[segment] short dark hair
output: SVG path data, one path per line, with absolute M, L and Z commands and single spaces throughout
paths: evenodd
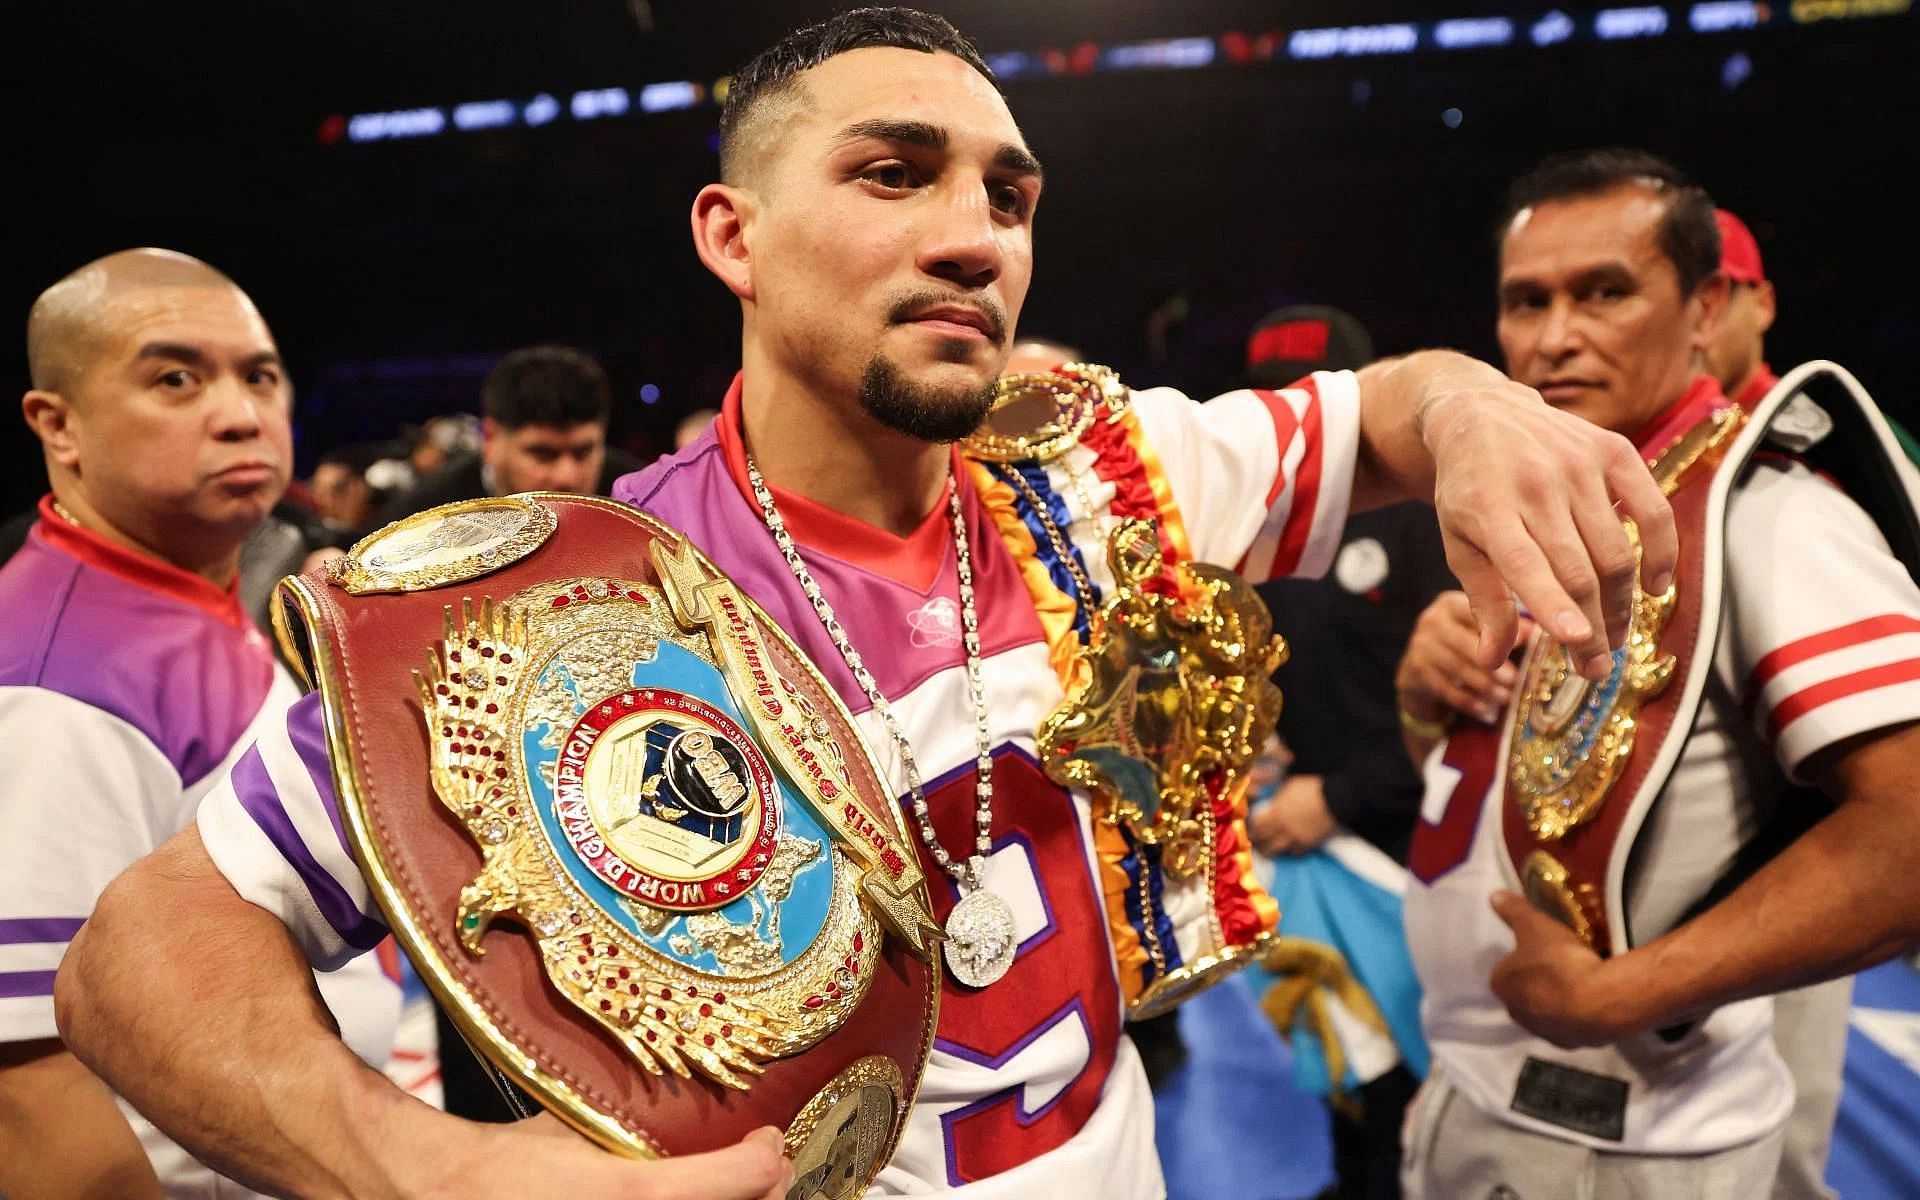
M 1624 186 L 1641 185 L 1666 198 L 1667 208 L 1658 233 L 1659 246 L 1677 269 L 1682 295 L 1689 295 L 1719 268 L 1721 249 L 1714 202 L 1706 190 L 1665 159 L 1644 151 L 1625 148 L 1604 148 L 1552 154 L 1511 184 L 1495 237 L 1502 243 L 1517 215 L 1543 203 L 1602 194 Z
M 947 52 L 965 61 L 999 90 L 999 83 L 975 45 L 942 17 L 906 7 L 865 7 L 847 10 L 818 23 L 795 30 L 759 54 L 732 75 L 720 120 L 720 167 L 722 181 L 737 182 L 743 130 L 761 103 L 787 93 L 797 86 L 799 75 L 842 53 L 869 47 L 905 48 L 930 53 Z
M 506 430 L 531 425 L 566 427 L 590 422 L 606 425 L 611 413 L 611 390 L 605 370 L 594 357 L 578 349 L 557 345 L 540 345 L 515 350 L 502 359 L 488 374 L 482 386 L 482 413 Z

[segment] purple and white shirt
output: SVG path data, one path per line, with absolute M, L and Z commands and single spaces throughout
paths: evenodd
M 57 1038 L 52 998 L 55 973 L 69 943 L 112 878 L 190 824 L 201 798 L 229 769 L 260 729 L 276 723 L 298 694 L 232 592 L 100 538 L 63 519 L 43 500 L 40 521 L 0 578 L 0 756 L 0 1000 L 0 1042 Z M 353 969 L 316 979 L 349 1044 L 373 1066 L 384 1064 L 398 1017 L 400 990 L 371 957 Z M 171 1198 L 252 1196 L 194 1160 L 122 1103 Z
M 1153 1144 L 1151 1098 L 1137 1054 L 1122 1034 L 1122 1007 L 1086 796 L 1049 782 L 1036 763 L 1035 731 L 1064 697 L 1029 590 L 966 475 L 958 473 L 972 556 L 994 764 L 992 843 L 984 880 L 1013 907 L 1020 945 L 1008 977 L 979 992 L 945 981 L 935 1046 L 901 1144 L 869 1195 L 963 1195 L 969 1200 L 1065 1195 L 1155 1200 L 1166 1194 Z M 1197 559 L 1241 565 L 1250 578 L 1326 571 L 1345 521 L 1358 443 L 1358 393 L 1352 374 L 1333 374 L 1278 392 L 1234 392 L 1203 405 L 1166 388 L 1136 393 L 1133 408 L 1171 486 Z M 787 525 L 913 745 L 933 824 L 946 846 L 972 838 L 976 744 L 959 624 L 957 570 L 945 498 L 904 538 L 775 490 Z M 368 888 L 342 844 L 317 705 L 309 698 L 269 729 L 200 808 L 200 829 L 210 854 L 241 894 L 281 916 L 316 965 L 339 965 L 385 935 Z M 783 562 L 745 483 L 738 380 L 710 430 L 688 448 L 616 483 L 614 494 L 683 531 L 788 632 L 849 706 L 898 796 L 907 796 L 906 772 L 894 745 Z M 1112 586 L 1102 548 L 1116 486 L 1090 470 L 1063 494 L 1068 529 L 1097 585 Z M 931 887 L 949 887 L 944 874 L 922 855 Z

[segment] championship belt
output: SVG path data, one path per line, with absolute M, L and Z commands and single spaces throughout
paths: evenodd
M 1829 363 L 1809 363 L 1790 373 L 1746 420 L 1737 405 L 1718 409 L 1684 433 L 1650 465 L 1670 501 L 1680 542 L 1675 583 L 1662 595 L 1647 595 L 1636 582 L 1629 633 L 1605 680 L 1581 678 L 1561 645 L 1537 633 L 1515 691 L 1513 721 L 1505 744 L 1502 816 L 1503 841 L 1522 888 L 1534 906 L 1564 922 L 1601 954 L 1623 953 L 1638 940 L 1628 927 L 1624 896 L 1626 867 L 1638 832 L 1667 782 L 1695 719 L 1721 629 L 1725 516 L 1728 498 L 1764 439 L 1805 454 L 1811 464 L 1840 478 L 1881 528 L 1910 570 L 1920 577 L 1920 533 L 1911 474 L 1884 420 L 1851 376 Z M 1742 878 L 1764 860 L 1752 859 L 1738 867 Z M 1718 895 L 1739 882 L 1729 877 L 1713 889 Z M 1638 551 L 1638 535 L 1629 521 L 1627 530 Z
M 1745 415 L 1731 404 L 1707 414 L 1649 465 L 1673 509 L 1681 558 L 1674 581 L 1663 594 L 1649 595 L 1640 586 L 1637 569 L 1628 633 L 1605 678 L 1594 682 L 1580 675 L 1563 645 L 1537 633 L 1515 690 L 1516 711 L 1507 746 L 1502 831 L 1524 891 L 1536 907 L 1558 918 L 1603 954 L 1612 942 L 1603 882 L 1631 805 L 1606 803 L 1617 787 L 1629 796 L 1644 783 L 1662 742 L 1674 731 L 1683 739 L 1691 725 L 1691 708 L 1677 724 L 1688 678 L 1711 670 L 1711 641 L 1699 646 L 1702 621 L 1702 538 L 1711 484 Z M 1641 550 L 1637 529 L 1628 521 L 1625 526 L 1637 556 Z
M 1224 567 L 1191 561 L 1177 507 L 1131 409 L 1131 395 L 1108 368 L 1071 362 L 1050 373 L 1005 376 L 983 428 L 962 444 L 990 511 L 1034 596 L 1067 699 L 1038 729 L 1039 758 L 1049 779 L 1088 792 L 1129 1019 L 1156 1016 L 1262 957 L 1273 943 L 1277 909 L 1254 877 L 1244 825 L 1247 772 L 1278 717 L 1282 697 L 1269 678 L 1287 653 L 1264 602 L 1244 579 Z M 1105 513 L 1082 514 L 1104 522 L 1105 596 L 1067 535 L 1072 519 L 1063 499 L 1050 497 L 1049 471 L 1059 468 L 1084 498 L 1070 456 L 1115 486 L 1116 500 Z M 1172 945 L 1189 926 L 1189 955 Z
M 631 507 L 596 498 L 536 494 L 447 504 L 385 527 L 321 573 L 284 581 L 280 627 L 322 694 L 330 761 L 348 840 L 395 935 L 468 1041 L 503 1074 L 580 1131 L 618 1153 L 648 1157 L 718 1148 L 769 1122 L 782 1127 L 798 1173 L 791 1200 L 859 1196 L 895 1148 L 931 1048 L 939 990 L 934 925 L 923 879 L 882 781 L 844 706 L 799 649 L 679 534 Z

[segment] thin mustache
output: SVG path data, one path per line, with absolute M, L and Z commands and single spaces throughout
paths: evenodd
M 996 342 L 1003 340 L 1005 331 L 1005 314 L 995 301 L 987 297 L 963 297 L 944 292 L 927 291 L 910 294 L 896 301 L 891 310 L 890 319 L 896 323 L 908 321 L 920 310 L 945 305 L 968 308 L 980 313 L 990 321 L 992 338 Z

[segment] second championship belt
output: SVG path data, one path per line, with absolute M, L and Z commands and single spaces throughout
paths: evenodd
M 1833 363 L 1815 360 L 1789 371 L 1748 416 L 1732 404 L 1697 416 L 1648 465 L 1672 506 L 1680 554 L 1674 583 L 1662 594 L 1648 594 L 1636 580 L 1631 626 L 1606 678 L 1590 682 L 1576 673 L 1564 648 L 1538 633 L 1513 702 L 1512 726 L 1503 746 L 1502 838 L 1514 875 L 1534 905 L 1568 925 L 1602 955 L 1623 953 L 1651 932 L 1630 929 L 1626 881 L 1641 831 L 1671 779 L 1702 702 L 1724 628 L 1728 505 L 1764 446 L 1793 455 L 1837 484 L 1867 513 L 1909 573 L 1920 579 L 1920 487 L 1892 430 L 1857 379 Z M 1707 896 L 1730 890 L 1799 832 L 1793 825 L 1819 813 L 1817 794 L 1749 831 L 1733 871 L 1714 883 Z
M 1195 561 L 1168 481 L 1143 433 L 1128 390 L 1106 367 L 1071 362 L 1050 373 L 1006 376 L 983 428 L 962 443 L 986 505 L 1034 600 L 1065 695 L 1037 732 L 1038 756 L 1049 779 L 1089 794 L 1102 885 L 1128 1019 L 1154 1017 L 1256 961 L 1274 947 L 1278 909 L 1255 878 L 1245 822 L 1248 771 L 1278 717 L 1282 697 L 1269 678 L 1287 653 L 1264 602 L 1245 580 L 1227 568 Z M 1098 552 L 1074 542 L 1092 532 Z
M 938 1000 L 937 935 L 920 871 L 885 788 L 844 706 L 792 642 L 679 534 L 631 507 L 595 498 L 541 494 L 460 502 L 415 515 L 369 536 L 325 572 L 283 582 L 280 631 L 321 692 L 331 765 L 347 838 L 396 937 L 468 1041 L 503 1075 L 586 1135 L 618 1153 L 649 1157 L 716 1149 L 769 1122 L 782 1128 L 798 1174 L 791 1200 L 858 1197 L 893 1153 L 930 1052 Z
M 1664 783 L 1692 724 L 1705 673 L 1711 670 L 1719 597 L 1708 609 L 1706 591 L 1710 499 L 1746 414 L 1730 405 L 1706 412 L 1648 465 L 1673 510 L 1680 549 L 1679 571 L 1664 593 L 1649 593 L 1635 580 L 1629 630 L 1604 679 L 1593 681 L 1579 675 L 1565 646 L 1537 632 L 1517 686 L 1504 763 L 1503 835 L 1520 886 L 1535 907 L 1560 920 L 1603 956 L 1627 948 L 1621 885 L 1636 826 Z M 1637 556 L 1641 550 L 1638 529 L 1625 523 Z

